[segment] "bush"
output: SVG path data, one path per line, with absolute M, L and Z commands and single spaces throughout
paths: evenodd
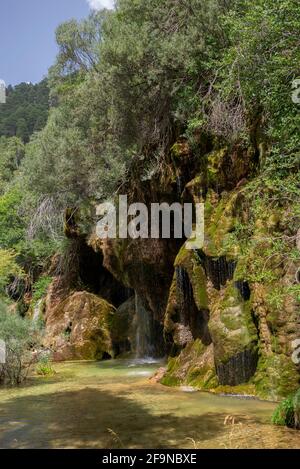
M 285 426 L 292 428 L 296 428 L 300 429 L 300 388 L 295 395 L 290 396 L 279 404 L 273 415 L 272 419 L 272 423 L 276 425 Z
M 55 374 L 55 371 L 52 366 L 50 358 L 48 355 L 43 355 L 39 360 L 37 365 L 36 368 L 36 372 L 38 375 L 45 376 L 51 376 Z
M 9 313 L 3 304 L 0 304 L 0 339 L 4 341 L 6 346 L 6 360 L 5 364 L 0 364 L 0 384 L 18 385 L 22 383 L 27 377 L 32 364 L 36 361 L 36 356 L 35 349 L 39 346 L 40 340 L 40 334 L 38 328 L 30 321 L 12 313 Z
M 4 250 L 0 248 L 0 291 L 4 291 L 3 290 L 6 285 L 11 277 L 21 277 L 23 274 L 22 269 L 17 265 L 16 260 L 16 254 L 11 250 Z
M 47 276 L 43 276 L 38 279 L 33 286 L 33 293 L 32 300 L 34 305 L 38 303 L 46 294 L 48 288 L 52 281 L 52 277 Z

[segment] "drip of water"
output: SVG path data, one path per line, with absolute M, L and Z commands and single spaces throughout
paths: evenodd
M 182 191 L 183 191 L 182 184 L 182 179 L 180 175 L 179 174 L 176 178 L 177 190 L 177 195 L 179 199 L 181 199 Z
M 32 320 L 35 324 L 39 319 L 41 311 L 41 305 L 43 300 L 39 300 L 35 306 L 34 309 L 32 319 Z
M 180 323 L 186 326 L 189 324 L 190 313 L 192 308 L 193 302 L 193 293 L 192 286 L 189 279 L 187 272 L 181 267 L 176 267 L 177 289 L 179 293 L 180 303 Z
M 235 286 L 236 288 L 239 292 L 244 301 L 248 301 L 250 299 L 251 293 L 251 291 L 248 282 L 241 280 L 235 282 Z
M 247 349 L 230 358 L 227 363 L 222 363 L 218 364 L 216 368 L 220 384 L 233 386 L 248 382 L 250 378 L 254 375 L 257 367 L 258 356 L 256 350 L 249 350 Z
M 177 289 L 179 304 L 178 316 L 176 322 L 179 322 L 184 331 L 184 338 L 189 340 L 187 334 L 191 335 L 194 339 L 200 338 L 203 344 L 207 345 L 211 345 L 211 338 L 208 326 L 209 313 L 208 310 L 198 310 L 193 293 L 193 288 L 187 272 L 183 267 L 176 267 Z
M 227 260 L 225 256 L 222 256 L 216 259 L 214 259 L 204 255 L 202 251 L 197 250 L 196 253 L 200 262 L 203 266 L 206 272 L 207 277 L 209 277 L 212 282 L 215 289 L 220 290 L 222 286 L 225 286 L 227 281 L 233 279 L 234 273 L 236 268 L 237 262 L 233 260 Z
M 150 314 L 144 307 L 138 295 L 135 293 L 135 306 L 137 323 L 136 340 L 136 358 L 142 358 L 151 357 L 154 355 L 153 330 L 153 320 Z

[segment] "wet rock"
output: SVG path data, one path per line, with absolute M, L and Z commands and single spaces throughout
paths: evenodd
M 166 373 L 167 369 L 166 367 L 160 367 L 150 379 L 149 377 L 149 381 L 154 384 L 158 383 L 162 380 Z
M 205 345 L 209 345 L 211 341 L 208 325 L 209 314 L 208 309 L 208 301 L 206 287 L 206 278 L 203 269 L 199 263 L 196 255 L 194 251 L 188 250 L 183 245 L 175 261 L 175 271 L 172 284 L 170 290 L 168 303 L 166 311 L 164 327 L 166 332 L 172 335 L 174 343 L 181 348 L 199 337 Z
M 197 339 L 186 346 L 177 357 L 170 358 L 166 372 L 160 381 L 162 384 L 174 386 L 184 385 L 193 386 L 200 389 L 214 389 L 218 384 L 215 369 L 213 344 L 205 347 L 199 339 Z
M 245 350 L 232 357 L 225 363 L 219 363 L 216 367 L 218 378 L 220 385 L 236 386 L 240 384 L 247 383 L 251 377 L 255 374 L 257 368 L 258 356 L 257 350 L 251 350 L 245 349 Z
M 113 345 L 114 351 L 116 356 L 129 352 L 134 351 L 136 338 L 135 307 L 135 297 L 133 296 L 121 305 L 115 312 L 112 319 L 111 330 L 111 334 Z

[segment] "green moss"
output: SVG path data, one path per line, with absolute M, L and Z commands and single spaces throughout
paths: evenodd
M 169 358 L 168 362 L 167 371 L 162 379 L 161 379 L 160 383 L 164 385 L 172 387 L 172 386 L 176 386 L 180 385 L 180 380 L 176 375 L 176 371 L 178 370 L 179 366 L 178 357 L 171 357 L 173 358 Z
M 279 355 L 275 354 L 268 357 L 261 357 L 258 363 L 257 371 L 252 381 L 256 388 L 257 393 L 260 397 L 268 399 L 277 400 L 290 394 L 296 391 L 299 386 L 299 376 L 295 366 L 290 358 L 284 355 Z
M 234 285 L 233 280 L 227 284 L 222 296 L 217 299 L 212 310 L 209 325 L 214 344 L 216 344 L 215 351 L 215 357 L 216 363 L 226 363 L 232 357 L 243 351 L 248 347 L 255 352 L 258 341 L 257 331 L 251 314 L 252 308 L 252 301 L 242 302 L 239 297 L 238 292 Z
M 188 274 L 190 282 L 192 286 L 194 299 L 197 306 L 199 310 L 208 309 L 208 299 L 206 285 L 207 280 L 203 269 L 198 260 L 194 251 L 186 249 L 186 246 L 184 245 L 179 252 L 176 258 L 175 263 L 175 267 L 181 267 L 185 269 Z
M 227 155 L 228 154 L 228 150 L 227 148 L 223 148 L 218 150 L 217 150 L 209 154 L 207 160 L 207 172 L 208 184 L 211 185 L 217 182 L 218 181 L 218 177 L 220 177 L 220 173 L 224 159 Z
M 215 370 L 208 367 L 205 374 L 204 369 L 195 368 L 190 371 L 186 379 L 186 383 L 190 386 L 194 387 L 201 390 L 212 390 L 218 386 L 218 380 L 216 375 Z
M 167 371 L 161 382 L 163 384 L 173 386 L 177 386 L 181 384 L 192 386 L 199 389 L 208 390 L 212 389 L 218 385 L 215 369 L 210 349 L 203 344 L 199 338 L 193 342 L 187 345 L 178 357 L 169 359 Z
M 181 145 L 180 143 L 176 143 L 172 146 L 171 151 L 172 158 L 173 156 L 175 159 L 180 158 L 181 154 Z
M 237 194 L 236 192 L 222 196 L 220 201 L 216 202 L 214 199 L 216 198 L 214 193 L 209 193 L 205 206 L 205 224 L 206 228 L 205 239 L 205 254 L 214 257 L 219 257 L 225 255 L 228 257 L 236 257 L 238 244 L 237 242 L 232 243 L 232 232 L 235 228 L 237 221 L 236 214 Z
M 161 379 L 160 383 L 166 386 L 172 387 L 176 387 L 180 385 L 180 380 L 177 378 L 171 375 L 166 375 Z
M 241 395 L 248 396 L 256 396 L 256 389 L 254 385 L 250 383 L 245 383 L 247 384 L 243 384 L 235 386 L 217 386 L 215 390 L 216 393 L 225 394 Z

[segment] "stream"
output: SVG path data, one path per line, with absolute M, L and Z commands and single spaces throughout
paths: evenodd
M 299 432 L 271 425 L 270 420 L 276 404 L 252 399 L 222 396 L 201 392 L 194 392 L 189 388 L 170 388 L 150 382 L 149 378 L 161 364 L 151 360 L 113 360 L 101 362 L 74 362 L 55 364 L 56 375 L 49 377 L 32 377 L 23 387 L 0 390 L 0 448 L 7 448 L 175 448 L 300 448 Z

